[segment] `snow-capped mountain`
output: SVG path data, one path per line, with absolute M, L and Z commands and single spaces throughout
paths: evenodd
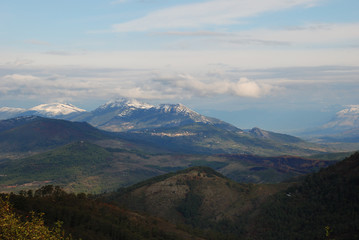
M 81 113 L 86 112 L 86 110 L 76 107 L 71 104 L 55 103 L 52 103 L 48 104 L 42 104 L 32 108 L 28 110 L 36 112 L 36 115 L 39 115 L 47 117 L 52 117 L 52 118 L 60 116 L 68 115 L 76 113 Z
M 359 142 L 359 105 L 347 105 L 341 110 L 336 113 L 332 120 L 328 122 L 320 127 L 308 130 L 300 134 L 302 136 L 312 141 L 321 142 L 348 142 L 355 143 Z
M 328 123 L 323 126 L 325 128 L 343 128 L 347 129 L 354 128 L 358 128 L 359 126 L 359 105 L 347 105 L 346 108 L 336 113 L 336 115 L 334 119 Z
M 153 105 L 141 102 L 135 99 L 121 98 L 117 98 L 119 99 L 111 100 L 97 108 L 96 110 L 100 111 L 102 110 L 118 108 L 137 109 L 147 109 L 152 108 L 155 106 Z
M 86 110 L 76 107 L 70 104 L 56 103 L 52 103 L 48 104 L 42 104 L 29 109 L 4 107 L 0 108 L 0 119 L 7 119 L 22 116 L 29 116 L 31 115 L 52 118 L 57 118 L 70 120 L 77 115 L 81 114 L 86 112 Z
M 194 123 L 199 123 L 216 125 L 225 128 L 238 131 L 239 129 L 229 124 L 217 119 L 206 117 L 192 110 L 181 104 L 162 104 L 156 106 L 133 99 L 121 98 L 120 99 L 112 100 L 102 105 L 93 111 L 87 114 L 83 114 L 74 120 L 80 121 L 86 121 L 93 125 L 105 130 L 119 132 L 132 130 L 139 130 L 178 126 Z

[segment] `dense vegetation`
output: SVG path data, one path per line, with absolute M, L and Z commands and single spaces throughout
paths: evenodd
M 59 220 L 63 222 L 63 227 L 67 233 L 71 233 L 74 239 L 95 240 L 105 240 L 109 239 L 114 240 L 119 239 L 123 240 L 144 239 L 185 239 L 191 235 L 178 230 L 173 226 L 160 219 L 142 215 L 105 203 L 95 200 L 94 197 L 84 194 L 68 194 L 58 187 L 47 185 L 35 191 L 23 191 L 18 194 L 3 195 L 2 198 L 8 198 L 18 212 L 25 214 L 32 211 L 45 213 L 43 217 L 47 225 L 52 225 Z
M 29 228 L 28 232 L 34 232 L 35 228 L 57 237 L 45 239 L 65 239 L 66 235 L 62 231 L 57 222 L 63 222 L 62 226 L 67 234 L 71 233 L 74 239 L 94 240 L 121 239 L 229 239 L 277 240 L 306 239 L 310 240 L 317 239 L 340 240 L 359 239 L 359 152 L 339 163 L 307 176 L 296 183 L 269 186 L 252 184 L 238 184 L 207 167 L 194 167 L 169 174 L 156 177 L 140 183 L 111 195 L 95 196 L 82 193 L 77 194 L 64 192 L 61 188 L 50 185 L 45 186 L 35 191 L 22 191 L 18 194 L 2 194 L 0 216 L 12 216 L 8 218 L 1 218 L 0 233 L 9 236 L 21 233 L 14 233 L 11 227 L 3 227 L 18 224 L 21 229 Z M 175 225 L 144 213 L 135 213 L 111 202 L 117 198 L 124 198 L 126 194 L 143 189 L 151 190 L 147 194 L 156 189 L 163 192 L 168 188 L 170 194 L 173 194 L 173 189 L 180 191 L 181 187 L 188 189 L 181 198 L 174 202 L 173 208 L 184 218 Z M 216 211 L 224 213 L 231 208 L 234 214 L 216 221 Z M 222 203 L 225 199 L 233 198 L 234 194 L 240 197 L 233 202 L 229 202 L 226 208 Z M 141 204 L 143 200 L 133 197 L 142 196 L 140 191 L 140 195 L 131 195 L 130 200 L 136 204 Z M 212 197 L 217 202 L 212 209 L 210 201 Z M 9 207 L 6 198 L 13 204 L 13 209 Z M 162 188 L 150 188 L 156 184 Z M 32 216 L 29 220 L 21 216 Z M 154 198 L 156 203 L 161 198 Z M 169 206 L 162 206 L 163 211 Z M 146 198 L 153 198 L 148 194 Z M 38 214 L 44 212 L 43 216 Z M 36 212 L 29 215 L 32 211 Z
M 287 189 L 286 191 L 276 195 L 264 205 L 260 218 L 256 219 L 255 228 L 252 229 L 252 234 L 256 236 L 256 239 L 284 239 L 306 239 L 310 240 L 315 239 L 323 239 L 328 236 L 331 239 L 359 239 L 359 152 L 355 154 L 339 163 L 322 170 L 306 177 L 303 182 Z
M 72 239 L 71 236 L 66 237 L 64 232 L 61 227 L 62 223 L 60 221 L 56 222 L 54 227 L 48 228 L 50 227 L 45 226 L 44 221 L 42 214 L 37 214 L 33 212 L 29 213 L 25 216 L 20 216 L 14 212 L 14 210 L 8 200 L 0 198 L 0 239 L 5 240 L 25 240 L 29 239 L 46 240 L 68 240 Z

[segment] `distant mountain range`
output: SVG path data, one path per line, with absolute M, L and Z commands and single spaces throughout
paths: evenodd
M 142 102 L 135 99 L 123 98 L 119 98 L 114 100 L 109 101 L 92 111 L 87 111 L 68 103 L 58 103 L 42 104 L 29 109 L 4 107 L 0 108 L 0 119 L 7 119 L 22 116 L 28 116 L 32 115 L 44 117 L 53 118 L 76 121 L 86 121 L 92 125 L 105 130 L 117 132 L 130 131 L 186 125 L 192 123 L 198 123 L 209 124 L 233 131 L 243 131 L 234 126 L 218 119 L 204 116 L 196 112 L 181 104 L 166 104 L 154 105 Z M 338 134 L 355 129 L 359 129 L 359 105 L 348 105 L 336 114 L 333 119 L 319 128 L 311 130 L 313 135 L 329 135 Z
M 246 154 L 260 154 L 264 155 L 283 154 L 302 154 L 303 151 L 297 149 L 312 149 L 303 154 L 313 154 L 326 151 L 317 145 L 311 145 L 298 138 L 288 135 L 275 133 L 256 128 L 249 130 L 243 130 L 221 120 L 201 115 L 181 104 L 167 104 L 153 105 L 133 99 L 119 98 L 108 102 L 89 112 L 69 104 L 54 103 L 50 104 L 43 104 L 29 109 L 0 107 L 0 119 L 5 119 L 22 116 L 37 116 L 82 122 L 87 122 L 93 126 L 103 130 L 122 133 L 124 138 L 135 140 L 142 138 L 153 144 L 163 144 L 179 150 L 197 149 L 197 152 L 204 152 L 208 151 L 212 153 L 235 152 L 239 151 Z M 359 143 L 359 105 L 351 105 L 339 112 L 333 120 L 319 128 L 302 134 L 312 140 L 320 142 L 342 142 Z M 355 146 L 345 146 L 345 150 L 353 150 L 358 148 Z M 215 139 L 213 132 L 217 132 Z M 253 150 L 253 143 L 257 150 Z M 289 151 L 290 147 L 294 151 Z

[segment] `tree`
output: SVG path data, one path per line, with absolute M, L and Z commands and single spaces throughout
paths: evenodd
M 32 212 L 27 216 L 21 217 L 16 215 L 12 207 L 7 199 L 4 200 L 0 197 L 0 239 L 7 240 L 23 240 L 27 239 L 48 240 L 71 240 L 71 237 L 65 237 L 65 233 L 62 229 L 62 222 L 56 222 L 55 227 L 51 228 L 51 229 L 44 225 L 43 214 L 36 214 Z

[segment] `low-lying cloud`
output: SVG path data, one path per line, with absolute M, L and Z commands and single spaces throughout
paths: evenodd
M 189 99 L 193 97 L 206 97 L 220 95 L 224 95 L 251 98 L 259 98 L 267 95 L 271 93 L 274 87 L 270 85 L 248 79 L 243 77 L 238 79 L 226 79 L 226 76 L 221 74 L 210 76 L 207 74 L 197 76 L 186 74 L 176 74 L 160 75 L 147 71 L 133 71 L 106 69 L 98 69 L 97 74 L 92 74 L 93 70 L 86 71 L 85 69 L 54 69 L 46 72 L 33 70 L 31 74 L 21 73 L 0 75 L 0 87 L 2 95 L 17 97 L 47 99 L 46 101 L 53 101 L 57 99 L 67 99 L 67 101 L 78 98 L 82 99 L 91 98 L 109 98 L 120 96 L 147 99 Z
M 152 80 L 157 88 L 164 92 L 177 92 L 179 96 L 199 96 L 206 97 L 204 96 L 225 95 L 231 95 L 241 97 L 245 97 L 258 98 L 266 95 L 270 93 L 274 88 L 268 84 L 264 84 L 253 81 L 246 78 L 241 78 L 238 80 L 230 81 L 232 80 L 220 79 L 210 80 L 205 81 L 190 75 L 180 74 L 176 76 L 161 77 Z

